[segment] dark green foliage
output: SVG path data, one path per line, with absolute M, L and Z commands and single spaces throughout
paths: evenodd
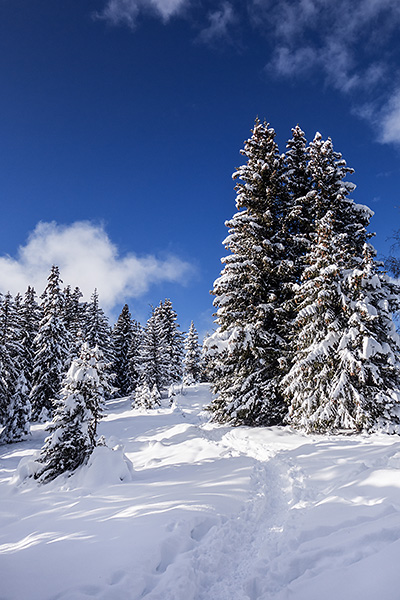
M 201 371 L 201 350 L 198 341 L 198 334 L 193 322 L 192 320 L 186 339 L 185 348 L 185 356 L 183 361 L 184 367 L 184 376 L 183 380 L 186 385 L 194 384 L 200 381 Z
M 238 169 L 233 178 L 238 179 L 236 205 L 239 212 L 226 224 L 229 229 L 229 235 L 223 244 L 232 252 L 222 261 L 225 265 L 220 278 L 216 280 L 213 291 L 219 329 L 207 345 L 213 354 L 210 376 L 214 391 L 218 395 L 210 408 L 216 420 L 240 424 L 272 424 L 281 422 L 285 410 L 278 385 L 279 361 L 282 351 L 283 340 L 279 331 L 279 321 L 282 317 L 278 312 L 282 290 L 282 279 L 279 270 L 285 257 L 284 236 L 281 225 L 286 197 L 284 164 L 275 141 L 275 131 L 267 123 L 256 121 L 252 137 L 247 141 L 243 152 L 248 162 Z
M 133 321 L 127 304 L 125 304 L 112 331 L 112 340 L 114 355 L 112 370 L 115 375 L 115 385 L 119 396 L 127 396 L 132 390 L 130 366 L 130 353 L 133 342 Z
M 61 387 L 61 383 L 68 361 L 70 341 L 68 333 L 64 324 L 64 298 L 60 287 L 61 283 L 58 266 L 53 266 L 50 273 L 47 286 L 41 297 L 42 317 L 34 343 L 35 347 L 34 365 L 32 379 L 32 387 L 30 396 L 32 405 L 32 416 L 34 420 L 52 417 L 55 402 Z
M 366 206 L 355 204 L 348 194 L 356 187 L 343 179 L 352 172 L 339 153 L 335 152 L 330 139 L 324 141 L 318 132 L 308 147 L 303 133 L 298 126 L 293 130 L 293 138 L 288 142 L 286 156 L 280 156 L 274 141 L 275 133 L 267 124 L 256 121 L 252 138 L 246 142 L 244 153 L 249 161 L 236 172 L 241 181 L 236 188 L 238 213 L 227 223 L 230 233 L 225 243 L 231 254 L 223 260 L 225 267 L 214 287 L 218 329 L 205 343 L 207 368 L 216 396 L 210 407 L 215 420 L 236 424 L 257 425 L 287 422 L 304 430 L 321 432 L 340 429 L 370 430 L 380 428 L 388 431 L 400 428 L 398 387 L 400 382 L 399 343 L 391 315 L 399 308 L 400 290 L 380 271 L 367 229 L 372 213 Z

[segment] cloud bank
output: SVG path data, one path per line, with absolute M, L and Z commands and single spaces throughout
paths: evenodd
M 28 285 L 33 285 L 39 294 L 43 291 L 51 267 L 54 263 L 59 266 L 62 279 L 65 285 L 79 286 L 84 295 L 85 299 L 89 299 L 94 289 L 98 289 L 102 307 L 107 311 L 120 304 L 128 298 L 136 298 L 145 294 L 152 285 L 167 282 L 185 283 L 192 271 L 190 264 L 173 255 L 161 259 L 153 255 L 139 257 L 131 253 L 121 257 L 118 249 L 110 239 L 102 226 L 82 221 L 67 225 L 61 225 L 54 222 L 40 222 L 29 236 L 27 243 L 19 248 L 16 258 L 5 256 L 0 257 L 0 291 L 15 294 L 19 292 L 24 293 Z

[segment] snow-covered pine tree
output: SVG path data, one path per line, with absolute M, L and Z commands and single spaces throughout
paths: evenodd
M 143 332 L 141 325 L 134 319 L 132 321 L 132 334 L 131 343 L 128 352 L 128 370 L 130 386 L 129 389 L 129 393 L 133 394 L 139 382 L 141 373 L 141 366 L 140 357 Z
M 22 348 L 21 296 L 17 295 L 14 302 L 10 293 L 7 293 L 0 305 L 0 367 L 1 371 L 0 380 L 0 410 L 2 415 L 0 433 L 0 443 L 9 443 L 21 441 L 27 437 L 30 428 L 29 423 L 31 408 L 28 396 L 24 371 Z
M 303 274 L 302 283 L 295 296 L 298 313 L 295 322 L 296 332 L 293 341 L 294 360 L 292 368 L 283 380 L 282 385 L 290 407 L 288 420 L 293 426 L 310 431 L 322 432 L 337 427 L 347 427 L 351 422 L 351 407 L 344 401 L 338 411 L 332 393 L 331 384 L 336 372 L 338 343 L 344 325 L 342 316 L 343 308 L 346 304 L 341 286 L 344 263 L 343 249 L 341 244 L 342 238 L 334 235 L 332 213 L 328 212 L 326 216 L 319 221 L 317 231 L 318 237 L 308 256 L 308 265 Z
M 133 402 L 132 403 L 132 408 L 138 408 L 151 409 L 160 406 L 161 401 L 161 397 L 160 393 L 156 384 L 154 384 L 151 389 L 149 385 L 145 378 L 142 378 L 136 388 Z
M 40 320 L 42 316 L 42 312 L 36 300 L 36 293 L 33 287 L 28 286 L 23 299 L 21 310 L 22 351 L 24 373 L 26 381 L 27 393 L 30 394 L 32 387 L 32 381 L 34 365 L 35 346 L 34 341 L 38 332 Z
M 209 374 L 216 397 L 209 407 L 215 420 L 240 425 L 267 425 L 281 423 L 286 410 L 279 388 L 279 358 L 282 353 L 283 340 L 279 334 L 280 326 L 276 319 L 282 304 L 281 295 L 284 283 L 280 269 L 281 263 L 285 258 L 284 235 L 281 216 L 285 214 L 287 198 L 284 163 L 275 141 L 275 131 L 267 124 L 257 120 L 251 137 L 246 143 L 242 153 L 247 159 L 247 163 L 238 169 L 233 177 L 238 180 L 236 205 L 239 212 L 226 224 L 229 229 L 229 234 L 224 243 L 231 253 L 222 261 L 225 265 L 221 275 L 214 284 L 214 290 L 218 329 L 209 345 L 213 352 Z
M 282 282 L 280 305 L 276 312 L 277 330 L 282 340 L 280 364 L 282 375 L 289 370 L 293 354 L 289 340 L 291 336 L 291 329 L 296 313 L 296 308 L 293 302 L 294 291 L 299 283 L 305 267 L 305 256 L 310 246 L 311 239 L 315 230 L 315 222 L 311 198 L 309 194 L 311 190 L 311 177 L 308 163 L 309 159 L 309 152 L 305 136 L 298 124 L 292 131 L 292 138 L 287 142 L 285 158 L 285 180 L 286 206 L 282 214 L 282 242 L 285 248 L 285 256 L 278 267 Z
M 353 429 L 370 431 L 376 429 L 400 433 L 400 339 L 393 321 L 393 314 L 400 310 L 400 287 L 388 278 L 379 268 L 380 264 L 374 259 L 376 252 L 370 244 L 365 244 L 362 263 L 356 268 L 350 271 L 343 284 L 348 300 L 345 310 L 346 320 L 346 328 L 339 342 L 338 349 L 338 356 L 340 360 L 340 369 L 336 378 L 335 396 L 347 398 L 347 404 L 352 406 Z
M 349 169 L 339 153 L 334 152 L 331 140 L 323 141 L 318 133 L 310 147 L 310 168 L 313 188 L 309 195 L 313 197 L 317 222 L 317 234 L 306 257 L 307 266 L 295 296 L 298 313 L 293 344 L 296 352 L 292 368 L 282 382 L 289 405 L 289 422 L 296 427 L 321 432 L 338 429 L 371 429 L 384 423 L 387 430 L 396 420 L 396 390 L 399 381 L 398 340 L 392 320 L 391 311 L 398 308 L 395 291 L 381 272 L 373 258 L 375 251 L 366 241 L 372 236 L 366 231 L 372 212 L 366 207 L 355 203 L 347 196 L 355 185 L 342 181 Z
M 133 341 L 133 327 L 132 318 L 127 304 L 125 304 L 112 331 L 112 340 L 114 355 L 112 370 L 115 375 L 115 385 L 120 396 L 126 396 L 130 393 L 132 389 L 130 377 L 129 360 L 129 353 L 131 349 Z
M 179 330 L 179 325 L 177 322 L 177 314 L 173 309 L 171 300 L 167 299 L 159 305 L 156 311 L 157 317 L 159 321 L 161 349 L 162 355 L 161 359 L 163 366 L 163 386 L 167 387 L 177 382 L 181 381 L 183 367 L 182 363 L 184 342 L 182 333 Z
M 160 329 L 159 306 L 152 309 L 152 313 L 145 326 L 143 333 L 142 341 L 140 349 L 140 358 L 141 380 L 145 381 L 151 389 L 155 384 L 160 391 L 165 383 L 163 357 L 161 339 L 162 341 L 162 334 Z
M 35 346 L 34 367 L 32 381 L 32 387 L 30 397 L 32 405 L 32 416 L 34 420 L 52 418 L 54 405 L 61 388 L 61 384 L 69 354 L 69 336 L 64 324 L 64 302 L 58 266 L 53 265 L 48 279 L 48 283 L 41 297 L 41 307 L 43 314 L 35 340 Z
M 35 478 L 44 483 L 52 480 L 59 475 L 65 472 L 72 472 L 78 467 L 86 462 L 96 445 L 97 426 L 102 414 L 105 395 L 109 386 L 109 377 L 101 358 L 101 354 L 97 348 L 92 349 L 86 344 L 82 344 L 80 357 L 74 359 L 64 379 L 53 420 L 48 429 L 50 435 L 46 440 L 37 461 L 40 465 L 35 474 Z
M 151 403 L 151 407 L 156 407 L 161 405 L 161 394 L 156 384 L 154 384 L 151 390 L 150 397 Z
M 99 304 L 99 296 L 96 288 L 89 301 L 85 306 L 86 312 L 84 319 L 85 324 L 84 327 L 83 337 L 90 347 L 97 347 L 102 352 L 105 362 L 111 365 L 113 361 L 113 351 L 111 337 L 111 330 L 108 319 L 103 310 Z
M 83 295 L 79 287 L 75 287 L 73 291 L 71 291 L 71 287 L 67 286 L 64 291 L 64 322 L 70 338 L 70 359 L 71 361 L 80 354 L 80 350 L 83 343 L 83 333 L 85 321 L 85 304 L 80 302 Z
M 287 210 L 283 217 L 284 225 L 287 236 L 285 242 L 287 260 L 290 261 L 291 278 L 294 283 L 298 283 L 305 267 L 304 258 L 309 249 L 311 236 L 315 229 L 315 222 L 312 199 L 309 194 L 312 185 L 309 164 L 309 152 L 305 136 L 298 124 L 292 131 L 292 137 L 287 143 L 287 148 L 285 156 L 286 166 L 286 191 L 288 195 Z
M 198 340 L 198 334 L 193 322 L 192 320 L 186 337 L 185 348 L 185 356 L 183 361 L 184 369 L 183 382 L 187 385 L 191 385 L 200 381 L 201 369 L 201 351 Z

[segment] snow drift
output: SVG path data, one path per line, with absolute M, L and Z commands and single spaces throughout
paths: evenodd
M 0 447 L 0 530 L 1 600 L 255 600 L 312 600 L 323 596 L 324 600 L 377 600 L 398 600 L 400 548 L 400 437 L 385 435 L 306 436 L 286 428 L 233 428 L 209 423 L 202 407 L 211 400 L 207 385 L 186 388 L 173 405 L 147 411 L 131 410 L 128 398 L 109 403 L 107 418 L 99 425 L 109 447 L 98 447 L 88 463 L 70 477 L 64 475 L 43 486 L 30 480 L 23 482 L 23 474 L 45 437 L 43 424 L 34 426 L 30 441 Z

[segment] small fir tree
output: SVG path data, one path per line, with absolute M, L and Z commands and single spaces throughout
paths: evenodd
M 83 344 L 80 357 L 74 359 L 64 379 L 53 420 L 48 429 L 50 435 L 46 440 L 37 461 L 39 466 L 34 477 L 43 483 L 53 480 L 62 473 L 74 471 L 81 465 L 86 463 L 96 444 L 97 428 L 104 406 L 104 397 L 109 385 L 109 378 L 107 374 L 98 349 L 90 349 L 88 344 Z
M 185 357 L 183 361 L 184 367 L 184 374 L 183 381 L 186 385 L 190 385 L 200 382 L 201 366 L 201 350 L 198 341 L 198 334 L 193 322 L 192 320 L 187 336 L 185 346 Z
M 145 379 L 142 379 L 136 388 L 135 393 L 134 400 L 132 404 L 132 408 L 138 408 L 151 409 L 156 407 L 160 405 L 160 395 L 157 387 L 155 383 L 151 390 L 148 383 Z

